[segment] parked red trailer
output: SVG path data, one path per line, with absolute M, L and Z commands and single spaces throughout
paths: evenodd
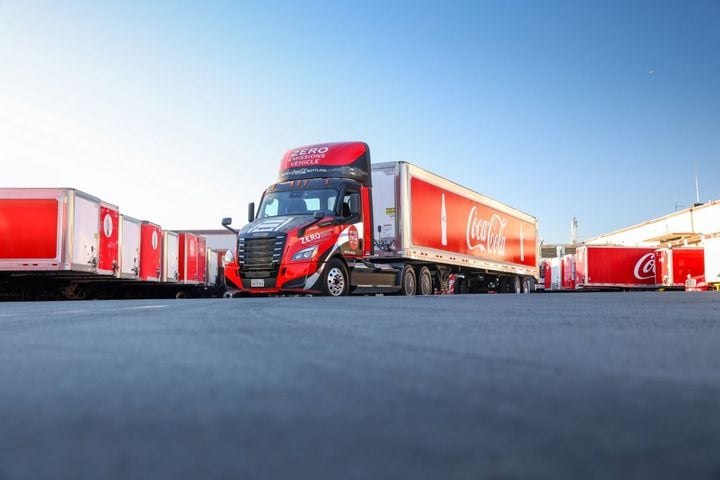
M 112 265 L 116 262 L 116 232 L 113 221 L 118 209 L 110 204 L 104 204 L 98 198 L 77 190 L 68 188 L 2 188 L 0 192 L 0 271 L 73 272 L 112 275 L 113 271 Z M 105 215 L 110 217 L 106 225 Z
M 561 286 L 563 290 L 574 290 L 576 286 L 576 275 L 575 254 L 567 254 L 562 257 L 562 282 Z
M 587 245 L 576 248 L 576 287 L 582 289 L 648 289 L 656 287 L 655 272 L 655 249 L 650 247 L 604 246 L 596 245 Z
M 179 277 L 178 282 L 186 284 L 194 284 L 199 283 L 198 268 L 198 240 L 196 235 L 186 232 L 179 232 L 178 236 L 179 250 Z
M 544 259 L 541 264 L 543 283 L 543 290 L 548 291 L 552 290 L 552 264 L 551 259 Z
M 658 285 L 667 288 L 685 288 L 689 283 L 694 287 L 701 287 L 705 285 L 705 269 L 704 248 L 700 247 L 680 247 L 678 248 L 664 248 L 656 250 L 655 255 L 655 267 L 656 271 L 655 280 Z
M 160 281 L 161 277 L 161 261 L 162 263 L 161 236 L 162 230 L 160 226 L 156 224 L 146 221 L 141 222 L 141 239 L 139 279 L 145 281 Z
M 0 188 L 0 298 L 21 299 L 160 297 L 222 295 L 225 283 L 217 283 L 216 279 L 221 276 L 222 267 L 215 253 L 206 252 L 204 236 L 188 235 L 193 240 L 187 243 L 188 252 L 183 258 L 186 276 L 180 281 L 179 257 L 181 253 L 177 232 L 162 232 L 159 225 L 121 214 L 119 208 L 81 191 L 69 188 Z
M 120 217 L 119 208 L 102 201 L 100 207 L 100 219 L 101 223 L 99 244 L 98 251 L 98 273 L 108 275 L 114 275 L 119 267 L 119 221 Z
M 197 278 L 198 282 L 202 284 L 206 283 L 207 279 L 207 257 L 208 257 L 205 237 L 201 236 L 197 236 Z

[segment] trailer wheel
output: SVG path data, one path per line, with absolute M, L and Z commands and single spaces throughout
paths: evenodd
M 414 269 L 409 265 L 405 265 L 402 272 L 401 277 L 401 294 L 407 296 L 414 296 L 416 293 L 416 277 Z
M 457 277 L 455 281 L 454 288 L 454 294 L 459 295 L 464 295 L 469 293 L 467 279 L 463 277 Z
M 336 258 L 332 258 L 326 263 L 323 275 L 323 281 L 322 283 L 323 293 L 328 296 L 338 297 L 347 295 L 349 287 L 349 278 L 347 270 L 343 262 Z
M 175 298 L 178 299 L 183 299 L 187 298 L 187 294 L 184 290 L 180 290 L 176 292 Z
M 522 280 L 522 293 L 526 293 L 526 294 L 531 292 L 531 283 L 530 278 L 526 277 L 525 276 Z
M 522 293 L 522 287 L 521 280 L 519 276 L 514 276 L 513 281 L 513 287 L 512 292 L 516 294 L 518 294 Z
M 426 266 L 422 266 L 417 274 L 418 284 L 418 294 L 424 296 L 433 294 L 433 282 L 432 275 L 429 268 Z

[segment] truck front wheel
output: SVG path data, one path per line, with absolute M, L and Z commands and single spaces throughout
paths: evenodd
M 349 278 L 347 270 L 343 262 L 336 258 L 332 258 L 327 263 L 323 275 L 323 293 L 328 296 L 338 297 L 347 295 L 349 284 Z

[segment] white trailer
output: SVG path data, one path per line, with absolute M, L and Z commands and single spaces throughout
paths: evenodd
M 720 290 L 720 236 L 713 237 L 705 238 L 703 242 L 704 250 L 705 280 L 709 287 Z
M 136 279 L 139 275 L 141 239 L 141 220 L 121 214 L 120 223 L 120 244 L 121 246 L 119 254 L 120 260 L 120 268 L 117 274 L 118 278 L 129 279 Z
M 437 269 L 441 278 L 446 267 L 448 272 L 456 274 L 461 290 L 473 289 L 473 283 L 479 290 L 496 289 L 502 291 L 533 291 L 535 282 L 539 277 L 538 261 L 539 251 L 537 236 L 538 223 L 535 217 L 406 162 L 372 164 L 374 237 L 376 247 L 375 254 L 380 261 L 392 258 L 422 262 Z

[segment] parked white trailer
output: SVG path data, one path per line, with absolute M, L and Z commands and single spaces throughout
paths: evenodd
M 171 231 L 163 230 L 162 234 L 163 240 L 162 282 L 177 282 L 179 278 L 179 254 L 178 233 Z
M 524 291 L 534 291 L 534 283 L 539 277 L 537 231 L 537 219 L 530 215 L 407 162 L 389 162 L 372 165 L 374 231 L 377 257 L 427 262 L 433 265 L 459 267 L 460 283 L 486 285 L 481 287 L 506 291 L 512 290 L 516 287 L 506 282 L 520 278 L 524 284 L 520 288 Z M 489 282 L 488 278 L 498 279 Z
M 708 285 L 716 289 L 720 289 L 720 236 L 704 238 L 703 244 L 705 251 L 704 250 L 705 279 Z
M 140 259 L 141 233 L 141 221 L 135 218 L 124 215 L 121 215 L 120 222 L 120 268 L 118 272 L 118 278 L 133 279 L 139 277 Z

